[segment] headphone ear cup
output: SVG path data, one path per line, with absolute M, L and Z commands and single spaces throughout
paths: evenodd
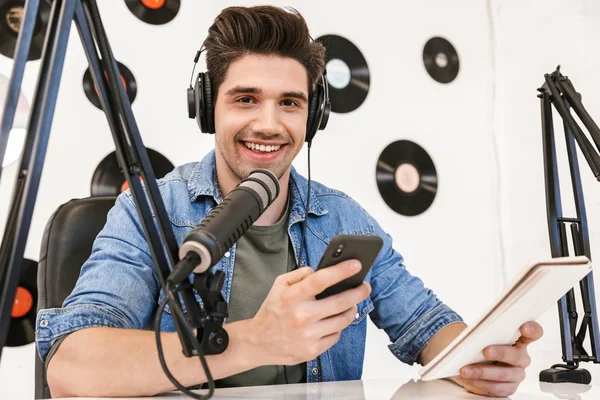
M 187 97 L 188 111 L 188 115 L 190 119 L 195 119 L 197 114 L 196 113 L 196 102 L 195 93 L 194 89 L 190 86 L 187 90 Z
M 316 126 L 318 107 L 319 109 L 319 103 L 320 97 L 318 88 L 311 96 L 308 109 L 308 116 L 307 123 L 306 136 L 305 141 L 308 142 L 312 141 L 312 140 L 316 134 L 318 127 Z
M 207 129 L 205 119 L 206 121 L 206 113 L 204 110 L 204 104 L 205 102 L 203 85 L 204 79 L 204 73 L 199 73 L 196 82 L 194 91 L 195 95 L 195 109 L 196 111 L 195 116 L 196 120 L 201 132 L 206 133 Z
M 206 120 L 206 132 L 213 134 L 215 133 L 214 120 L 214 109 L 212 95 L 213 95 L 211 82 L 208 73 L 204 73 L 204 97 L 205 101 L 204 104 Z
M 323 130 L 326 128 L 330 114 L 331 109 L 331 105 L 329 101 L 326 101 L 323 112 L 323 114 L 319 128 L 319 130 Z

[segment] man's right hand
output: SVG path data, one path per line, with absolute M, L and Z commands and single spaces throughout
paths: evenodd
M 357 304 L 366 299 L 371 291 L 370 285 L 364 282 L 358 287 L 318 300 L 314 297 L 327 288 L 359 272 L 361 267 L 359 260 L 348 260 L 335 265 L 315 272 L 309 267 L 304 267 L 279 276 L 275 281 L 268 295 L 255 316 L 249 322 L 251 340 L 259 352 L 263 365 L 292 365 L 314 359 L 336 343 L 339 339 L 341 331 L 352 322 L 357 311 Z

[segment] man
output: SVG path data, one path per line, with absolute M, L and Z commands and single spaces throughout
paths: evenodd
M 248 8 L 234 7 L 223 10 L 210 28 L 204 44 L 214 99 L 215 148 L 200 162 L 179 167 L 158 182 L 178 243 L 244 178 L 255 168 L 267 168 L 279 178 L 281 190 L 277 199 L 213 269 L 225 271 L 226 277 L 223 293 L 229 304 L 230 317 L 224 326 L 231 340 L 224 353 L 206 357 L 217 386 L 230 386 L 361 379 L 363 364 L 367 316 L 390 336 L 392 353 L 403 362 L 427 364 L 466 327 L 459 315 L 444 304 L 404 267 L 402 258 L 392 247 L 391 238 L 360 206 L 343 193 L 314 182 L 309 194 L 306 180 L 290 166 L 306 140 L 309 97 L 324 69 L 324 47 L 310 40 L 305 20 L 297 13 L 266 6 Z M 91 256 L 83 266 L 76 287 L 60 309 L 41 310 L 38 316 L 36 338 L 40 356 L 47 364 L 47 377 L 53 396 L 147 396 L 175 389 L 159 365 L 152 324 L 157 302 L 164 298 L 130 193 L 121 193 L 94 245 Z M 492 346 L 483 353 L 497 364 L 472 366 L 453 380 L 474 393 L 502 396 L 514 393 L 530 360 L 525 347 L 542 335 L 541 326 L 532 322 L 522 327 L 522 337 L 515 346 Z M 341 233 L 372 234 L 384 238 L 384 245 L 362 286 L 321 300 L 314 299 L 322 290 L 356 273 L 361 265 L 350 260 L 319 272 L 314 271 L 330 239 Z M 160 324 L 166 362 L 174 376 L 187 388 L 207 381 L 197 359 L 184 357 L 168 308 Z M 311 202 L 306 214 L 304 207 L 308 194 Z M 301 227 L 306 222 L 305 237 Z

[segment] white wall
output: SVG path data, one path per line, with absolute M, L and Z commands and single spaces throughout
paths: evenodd
M 479 1 L 475 0 L 405 2 L 365 2 L 336 0 L 327 2 L 277 1 L 270 3 L 297 7 L 308 21 L 313 37 L 334 33 L 348 38 L 362 51 L 371 72 L 371 88 L 365 103 L 351 114 L 332 114 L 327 130 L 319 133 L 312 146 L 312 178 L 344 191 L 361 203 L 395 239 L 397 250 L 405 256 L 407 267 L 470 322 L 485 309 L 512 276 L 527 263 L 550 256 L 546 226 L 539 105 L 536 89 L 542 84 L 543 76 L 559 64 L 582 94 L 584 103 L 595 120 L 600 119 L 597 71 L 600 61 L 594 51 L 599 35 L 600 6 L 589 0 L 552 0 L 541 2 L 530 0 Z M 176 165 L 199 159 L 213 146 L 213 137 L 199 133 L 194 121 L 187 119 L 185 96 L 194 56 L 212 20 L 229 1 L 182 2 L 180 13 L 169 25 L 147 26 L 130 14 L 123 2 L 98 2 L 115 56 L 135 74 L 139 90 L 133 108 L 145 144 L 163 153 Z M 88 196 L 91 176 L 99 161 L 115 147 L 102 112 L 91 105 L 82 90 L 81 79 L 87 65 L 76 31 L 72 30 L 47 157 L 25 256 L 37 260 L 42 233 L 47 219 L 58 206 L 72 198 Z M 416 217 L 402 217 L 387 207 L 377 190 L 374 167 L 381 152 L 389 143 L 402 139 L 414 140 L 426 149 L 436 165 L 439 181 L 437 196 L 430 210 Z M 33 398 L 33 345 L 4 349 L 0 377 L 0 398 Z M 458 79 L 447 85 L 438 84 L 426 73 L 422 61 L 422 47 L 431 36 L 444 36 L 455 46 L 461 60 Z M 390 355 L 387 336 L 370 323 L 364 377 L 399 376 L 411 369 Z M 600 202 L 600 187 L 582 163 L 593 256 L 600 251 L 600 227 L 596 224 Z M 555 356 L 546 365 L 561 361 L 555 306 L 541 319 L 547 336 L 531 350 Z M 15 165 L 5 169 L 0 187 L 0 229 L 4 228 Z M 26 97 L 31 98 L 39 61 L 29 62 L 25 84 Z M 301 172 L 307 173 L 305 149 L 294 163 Z M 11 61 L 0 57 L 0 73 L 10 74 Z M 258 4 L 242 0 L 236 4 Z
M 545 73 L 552 73 L 559 64 L 563 74 L 569 77 L 582 97 L 583 104 L 596 122 L 600 120 L 600 100 L 596 89 L 600 83 L 596 72 L 598 61 L 589 50 L 600 35 L 600 3 L 591 1 L 555 1 L 542 2 L 530 1 L 495 1 L 494 6 L 497 58 L 497 122 L 496 126 L 501 158 L 501 184 L 502 230 L 505 240 L 507 274 L 512 277 L 521 266 L 550 255 L 545 205 L 540 106 L 535 89 L 543 85 Z M 582 154 L 578 152 L 589 226 L 592 258 L 596 259 L 600 250 L 600 188 Z M 539 319 L 546 331 L 544 338 L 533 346 L 532 351 L 556 356 L 547 363 L 560 362 L 560 335 L 557 310 L 554 306 Z M 569 216 L 575 216 L 574 205 L 568 173 L 564 135 L 558 114 L 554 111 L 554 117 L 561 174 L 560 179 L 563 198 L 563 212 Z M 596 364 L 588 367 L 596 381 L 600 376 L 600 366 Z M 578 309 L 581 316 L 582 306 L 578 301 Z M 596 288 L 596 302 L 600 297 Z M 596 272 L 596 287 L 599 279 Z

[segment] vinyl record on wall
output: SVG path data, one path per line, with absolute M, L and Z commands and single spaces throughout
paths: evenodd
M 137 83 L 132 73 L 125 65 L 120 62 L 117 62 L 122 81 L 128 96 L 130 103 L 133 103 L 137 94 Z M 93 81 L 89 67 L 88 67 L 84 73 L 82 83 L 85 94 L 89 101 L 96 107 L 101 110 L 101 106 L 97 89 Z M 108 75 L 105 70 L 104 76 L 108 80 Z
M 11 347 L 22 346 L 34 342 L 35 338 L 35 325 L 38 295 L 37 292 L 37 275 L 38 263 L 32 260 L 24 258 L 21 270 L 20 277 L 11 314 L 11 321 L 6 342 L 6 345 Z
M 447 40 L 441 37 L 433 37 L 427 41 L 423 49 L 423 60 L 426 69 L 430 76 L 438 82 L 446 84 L 451 82 L 455 79 L 459 72 L 459 57 L 453 45 Z
M 0 0 L 0 54 L 10 58 L 14 57 L 19 31 L 20 31 L 25 9 L 25 0 Z M 50 12 L 50 5 L 47 1 L 41 0 L 39 4 L 33 35 L 28 56 L 28 61 L 40 59 L 49 18 Z
M 91 183 L 91 196 L 117 196 L 128 188 L 128 183 L 118 163 L 116 153 L 114 150 L 102 160 L 97 167 L 93 175 Z M 155 177 L 158 179 L 163 177 L 174 169 L 174 165 L 164 156 L 160 153 L 150 148 L 146 148 L 148 155 Z
M 370 84 L 370 77 L 368 65 L 362 53 L 352 42 L 345 38 L 337 35 L 323 35 L 315 40 L 324 44 L 326 51 L 326 71 L 332 112 L 341 113 L 348 113 L 355 110 L 362 105 L 368 95 Z
M 180 6 L 180 0 L 125 0 L 125 2 L 130 11 L 140 20 L 149 24 L 158 25 L 165 24 L 173 20 L 178 13 Z
M 436 196 L 438 183 L 437 174 L 433 161 L 424 149 L 414 142 L 407 140 L 399 140 L 388 145 L 381 154 L 378 160 L 376 170 L 376 178 L 379 191 L 386 204 L 394 211 L 405 216 L 416 216 L 426 211 L 432 204 Z

